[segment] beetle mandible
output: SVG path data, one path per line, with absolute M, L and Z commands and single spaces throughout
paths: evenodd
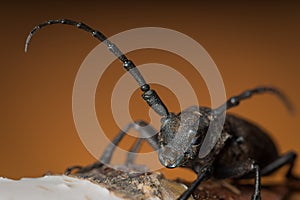
M 186 200 L 202 181 L 212 178 L 218 179 L 233 178 L 239 179 L 246 178 L 254 178 L 254 191 L 252 196 L 252 200 L 257 200 L 261 199 L 260 188 L 260 182 L 261 176 L 268 175 L 285 165 L 290 165 L 286 174 L 287 179 L 293 179 L 300 180 L 292 172 L 297 155 L 293 150 L 280 156 L 274 143 L 267 133 L 257 126 L 241 118 L 230 114 L 226 114 L 225 123 L 221 125 L 218 121 L 225 111 L 233 107 L 238 106 L 240 102 L 247 99 L 256 94 L 270 93 L 275 95 L 280 98 L 287 107 L 289 111 L 293 111 L 292 104 L 280 90 L 272 87 L 257 87 L 243 92 L 230 98 L 222 105 L 216 108 L 213 108 L 193 106 L 177 114 L 169 112 L 167 108 L 155 90 L 151 89 L 133 62 L 126 57 L 105 35 L 83 23 L 67 19 L 62 19 L 58 20 L 50 20 L 35 27 L 30 33 L 27 38 L 25 46 L 26 52 L 30 41 L 36 31 L 46 26 L 54 24 L 62 24 L 71 25 L 90 33 L 97 39 L 104 43 L 113 54 L 123 63 L 123 67 L 129 72 L 139 85 L 142 92 L 142 97 L 155 112 L 162 117 L 160 130 L 156 135 L 155 129 L 150 126 L 144 121 L 138 121 L 134 123 L 130 123 L 123 129 L 106 149 L 97 163 L 86 167 L 74 167 L 68 168 L 66 172 L 68 173 L 75 168 L 79 168 L 79 172 L 87 171 L 100 166 L 104 163 L 109 163 L 115 148 L 129 129 L 133 128 L 142 134 L 150 136 L 145 140 L 156 150 L 158 150 L 158 157 L 161 164 L 168 168 L 183 167 L 190 168 L 197 174 L 197 178 L 183 194 L 177 199 L 182 200 Z M 213 149 L 204 157 L 199 156 L 199 150 L 207 133 L 208 128 L 211 124 L 214 131 L 221 131 L 221 135 L 217 138 Z M 137 152 L 142 141 L 140 138 L 132 147 L 131 152 Z M 132 164 L 134 157 L 130 153 L 125 164 Z

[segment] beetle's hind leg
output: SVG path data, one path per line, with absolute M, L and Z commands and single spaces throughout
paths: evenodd
M 281 156 L 277 159 L 265 167 L 261 170 L 262 175 L 268 175 L 274 172 L 278 169 L 286 165 L 290 165 L 289 166 L 288 170 L 286 174 L 287 179 L 300 181 L 300 177 L 298 177 L 293 174 L 293 170 L 297 156 L 297 155 L 295 152 L 291 151 Z

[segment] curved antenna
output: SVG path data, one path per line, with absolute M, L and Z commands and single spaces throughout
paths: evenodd
M 262 87 L 258 87 L 248 90 L 247 90 L 236 96 L 234 96 L 230 98 L 222 105 L 217 108 L 212 110 L 212 115 L 214 116 L 218 116 L 222 114 L 227 110 L 238 105 L 241 101 L 249 98 L 253 95 L 255 94 L 270 93 L 275 94 L 284 104 L 288 110 L 290 114 L 293 114 L 295 110 L 291 102 L 290 101 L 279 89 L 272 87 L 260 86 Z
M 142 97 L 148 104 L 153 110 L 161 116 L 165 116 L 170 115 L 166 107 L 158 95 L 154 90 L 150 89 L 150 86 L 146 82 L 140 72 L 136 67 L 134 63 L 130 60 L 122 53 L 118 47 L 109 40 L 107 38 L 104 34 L 94 29 L 83 23 L 67 19 L 60 19 L 58 20 L 49 20 L 43 23 L 36 26 L 29 34 L 26 40 L 25 47 L 25 52 L 27 52 L 30 41 L 34 34 L 40 29 L 46 26 L 56 24 L 61 24 L 70 25 L 78 28 L 90 33 L 97 39 L 104 43 L 113 54 L 123 63 L 123 67 L 129 72 L 139 85 L 141 90 L 143 91 Z

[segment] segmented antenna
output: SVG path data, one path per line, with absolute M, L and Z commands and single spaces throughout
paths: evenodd
M 143 91 L 142 97 L 148 104 L 153 110 L 161 116 L 167 116 L 169 113 L 166 107 L 158 95 L 154 90 L 150 89 L 150 86 L 146 82 L 140 72 L 136 67 L 134 63 L 125 56 L 116 45 L 111 42 L 105 35 L 83 23 L 67 19 L 60 19 L 58 20 L 50 20 L 36 26 L 29 34 L 26 40 L 25 47 L 25 52 L 27 52 L 30 41 L 34 34 L 40 29 L 46 26 L 56 24 L 64 24 L 73 26 L 83 30 L 90 33 L 97 39 L 104 43 L 113 54 L 123 63 L 123 67 L 129 72 L 139 85 L 141 90 Z
M 215 116 L 221 115 L 223 113 L 228 109 L 229 109 L 238 105 L 243 100 L 247 99 L 251 97 L 255 94 L 270 93 L 275 95 L 283 102 L 290 114 L 293 114 L 295 111 L 293 104 L 291 102 L 279 89 L 272 87 L 260 86 L 262 87 L 258 87 L 251 89 L 247 90 L 236 96 L 234 96 L 230 98 L 222 105 L 217 108 L 212 110 L 212 114 Z

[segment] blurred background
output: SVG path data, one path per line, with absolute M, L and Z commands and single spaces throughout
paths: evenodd
M 46 28 L 38 33 L 33 39 L 28 53 L 24 53 L 24 44 L 28 33 L 36 25 L 49 19 L 68 18 L 84 22 L 104 32 L 108 37 L 123 31 L 140 27 L 162 27 L 176 30 L 189 36 L 198 42 L 205 48 L 217 65 L 222 76 L 228 97 L 237 94 L 246 89 L 261 85 L 271 85 L 282 89 L 294 104 L 298 112 L 291 116 L 279 100 L 271 95 L 262 95 L 256 96 L 230 111 L 261 125 L 273 137 L 282 153 L 292 149 L 300 153 L 300 96 L 299 92 L 300 80 L 300 27 L 300 4 L 290 1 L 241 3 L 233 1 L 218 3 L 206 3 L 194 1 L 148 1 L 140 2 L 134 1 L 110 2 L 92 1 L 43 1 L 36 2 L 28 0 L 24 2 L 2 3 L 0 9 L 1 31 L 1 62 L 0 85 L 2 93 L 0 103 L 1 114 L 0 119 L 0 176 L 13 178 L 42 176 L 45 172 L 61 173 L 69 166 L 77 164 L 86 165 L 95 161 L 80 140 L 75 127 L 72 114 L 72 89 L 77 72 L 86 55 L 100 43 L 87 34 L 74 28 L 61 25 Z M 137 65 L 153 62 L 160 63 L 173 67 L 188 78 L 197 94 L 201 105 L 210 106 L 210 100 L 206 86 L 200 76 L 193 76 L 194 72 L 186 61 L 173 54 L 157 50 L 140 50 L 128 54 Z M 111 114 L 110 102 L 113 86 L 124 73 L 120 63 L 116 61 L 109 68 L 99 83 L 96 96 L 96 109 L 100 124 L 104 126 L 107 137 L 112 138 L 119 130 Z M 141 92 L 137 90 L 131 98 L 129 108 L 133 119 L 149 120 L 147 107 L 140 97 Z M 179 112 L 178 102 L 171 91 L 157 84 L 152 84 L 164 100 L 170 110 Z M 169 177 L 174 178 L 179 177 L 191 180 L 196 177 L 193 173 L 182 169 L 162 170 Z M 128 137 L 120 144 L 124 149 L 132 142 L 132 138 Z M 296 162 L 296 172 L 300 175 L 300 161 Z M 148 145 L 143 145 L 143 151 L 150 151 Z

